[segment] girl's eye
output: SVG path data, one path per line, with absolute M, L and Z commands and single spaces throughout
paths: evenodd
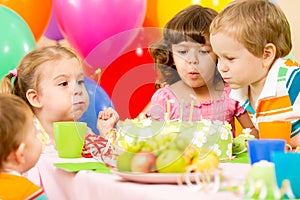
M 68 82 L 64 81 L 66 82 L 63 82 L 59 83 L 59 86 L 67 86 L 68 84 Z
M 187 52 L 187 50 L 178 50 L 177 52 L 180 54 L 186 54 Z
M 79 80 L 78 83 L 79 85 L 84 84 L 84 80 Z
M 205 50 L 200 50 L 200 52 L 199 50 L 200 54 L 208 54 L 210 52 Z

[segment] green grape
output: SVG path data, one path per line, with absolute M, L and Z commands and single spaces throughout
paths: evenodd
M 142 147 L 139 145 L 130 145 L 127 150 L 130 152 L 135 152 L 133 153 L 138 152 L 140 151 Z
M 141 148 L 145 145 L 146 141 L 142 140 L 141 140 L 137 142 L 140 147 L 141 145 Z
M 167 147 L 169 149 L 177 149 L 177 146 L 175 142 L 170 142 Z
M 152 152 L 154 149 L 152 147 L 145 145 L 141 148 L 141 152 L 142 151 Z
M 151 138 L 152 139 L 148 139 L 145 144 L 147 146 L 153 148 L 151 149 L 155 149 L 158 148 L 158 144 L 154 141 L 156 140 L 154 140 Z

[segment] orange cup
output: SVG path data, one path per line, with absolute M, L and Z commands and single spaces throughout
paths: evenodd
M 260 122 L 258 123 L 259 133 L 259 138 L 270 139 L 282 139 L 286 140 L 286 144 L 290 144 L 290 138 L 292 125 L 291 122 L 283 121 L 274 121 L 272 122 Z

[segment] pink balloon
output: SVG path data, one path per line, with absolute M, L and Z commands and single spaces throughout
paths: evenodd
M 58 25 L 59 25 L 61 31 L 65 38 L 78 53 L 84 58 L 101 42 L 110 37 L 121 32 L 135 28 L 140 27 L 143 23 L 146 11 L 146 0 L 53 0 L 53 6 Z M 121 45 L 126 46 L 128 42 L 124 42 L 124 44 L 118 44 Z

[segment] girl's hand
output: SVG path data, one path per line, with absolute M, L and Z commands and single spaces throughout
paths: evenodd
M 111 131 L 116 125 L 119 120 L 119 116 L 118 113 L 112 108 L 110 107 L 102 111 L 100 111 L 98 115 L 97 128 L 102 135 L 106 138 L 108 139 L 110 137 L 109 135 Z

